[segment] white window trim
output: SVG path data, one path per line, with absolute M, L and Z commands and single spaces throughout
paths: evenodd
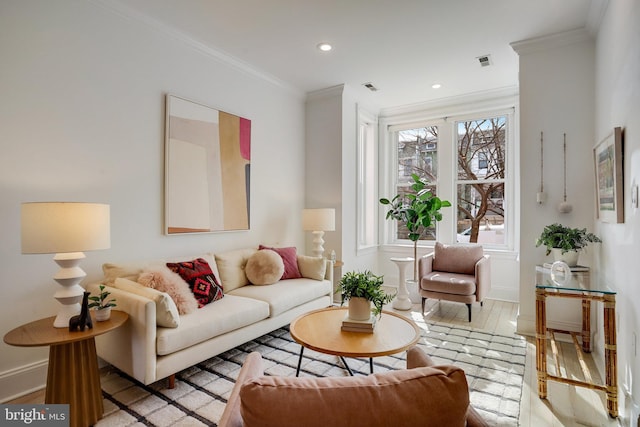
M 367 167 L 375 168 L 379 161 L 377 139 L 378 141 L 378 119 L 374 114 L 364 109 L 360 105 L 356 105 L 357 114 L 356 135 L 357 150 L 356 157 L 356 180 L 357 184 L 356 193 L 356 215 L 357 219 L 356 234 L 356 251 L 357 255 L 375 252 L 379 244 L 377 224 L 379 223 L 379 210 L 372 206 L 367 206 L 365 190 L 360 183 L 360 177 L 366 173 Z M 364 141 L 361 140 L 361 127 L 364 125 L 370 125 L 372 131 L 370 147 L 363 150 Z M 363 228 L 367 226 L 365 212 L 373 213 L 374 217 L 371 226 L 374 229 L 368 230 L 373 236 L 372 241 L 365 241 L 364 235 L 368 232 Z M 377 181 L 375 179 L 368 183 L 374 186 L 373 190 L 374 198 L 373 203 L 377 203 L 378 187 Z M 373 157 L 371 165 L 366 165 L 367 158 L 365 157 L 367 153 L 366 149 L 373 149 Z
M 501 115 L 508 115 L 507 165 L 505 176 L 505 211 L 510 215 L 506 225 L 507 241 L 504 245 L 486 246 L 491 252 L 500 252 L 513 253 L 519 242 L 518 228 L 514 225 L 519 224 L 519 195 L 516 189 L 519 185 L 519 179 L 516 173 L 519 148 L 519 130 L 517 109 L 518 101 L 517 92 L 487 99 L 470 98 L 469 103 L 462 99 L 455 105 L 448 104 L 441 108 L 435 105 L 431 108 L 413 111 L 404 111 L 388 114 L 382 110 L 379 119 L 379 178 L 380 197 L 394 197 L 396 190 L 394 186 L 397 170 L 397 150 L 390 137 L 391 132 L 434 124 L 440 126 L 438 154 L 439 161 L 438 174 L 438 196 L 455 204 L 457 195 L 457 180 L 455 163 L 457 158 L 454 154 L 457 150 L 457 139 L 454 134 L 454 122 Z M 410 241 L 396 239 L 396 221 L 385 220 L 386 211 L 385 206 L 379 205 L 379 233 L 381 245 L 386 248 L 410 245 Z M 444 212 L 444 219 L 437 224 L 438 240 L 444 243 L 454 243 L 456 239 L 456 205 L 446 209 L 455 213 Z M 419 247 L 433 247 L 433 241 L 419 241 Z M 446 161 L 450 163 L 446 171 L 439 165 Z

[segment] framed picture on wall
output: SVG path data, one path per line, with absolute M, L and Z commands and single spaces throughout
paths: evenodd
M 166 95 L 165 180 L 165 234 L 197 233 L 240 230 L 248 230 L 250 223 L 250 168 L 251 124 L 250 120 L 172 95 Z
M 615 127 L 613 132 L 596 145 L 594 149 L 594 157 L 596 180 L 596 193 L 597 211 L 598 217 L 601 221 L 611 223 L 624 223 L 623 164 L 623 152 L 622 129 L 619 127 Z

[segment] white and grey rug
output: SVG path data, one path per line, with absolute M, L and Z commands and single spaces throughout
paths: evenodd
M 252 351 L 261 352 L 267 375 L 295 376 L 300 347 L 290 336 L 287 328 L 281 328 L 183 371 L 177 374 L 175 389 L 167 389 L 165 380 L 145 386 L 112 368 L 104 369 L 101 376 L 106 415 L 95 426 L 213 426 L 219 420 L 240 368 L 247 354 Z M 439 363 L 454 364 L 463 368 L 467 376 L 472 404 L 492 426 L 516 426 L 518 420 L 525 362 L 526 340 L 518 335 L 503 336 L 452 325 L 418 323 L 422 330 L 422 338 L 418 345 Z M 305 349 L 300 376 L 348 376 L 338 357 L 323 354 Z M 406 368 L 405 352 L 396 355 L 374 358 L 375 372 Z M 369 373 L 369 359 L 348 359 L 347 362 L 356 375 Z

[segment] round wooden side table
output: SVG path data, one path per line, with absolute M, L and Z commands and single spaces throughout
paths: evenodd
M 123 325 L 129 317 L 127 313 L 112 310 L 110 320 L 97 322 L 92 312 L 93 328 L 71 332 L 66 328 L 55 328 L 53 324 L 55 316 L 39 320 L 23 325 L 8 332 L 4 337 L 4 342 L 9 345 L 26 347 L 43 346 L 50 346 L 45 399 L 45 404 L 70 404 L 70 427 L 84 427 L 94 425 L 103 415 L 103 402 L 95 343 L 95 337 L 110 331 Z

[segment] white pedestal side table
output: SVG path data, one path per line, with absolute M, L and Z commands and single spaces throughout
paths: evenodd
M 395 263 L 398 267 L 399 271 L 399 279 L 398 292 L 392 304 L 392 308 L 400 310 L 410 310 L 412 306 L 412 302 L 409 298 L 409 293 L 406 285 L 405 274 L 407 265 L 413 262 L 415 260 L 409 256 L 405 258 L 390 258 L 391 261 Z

